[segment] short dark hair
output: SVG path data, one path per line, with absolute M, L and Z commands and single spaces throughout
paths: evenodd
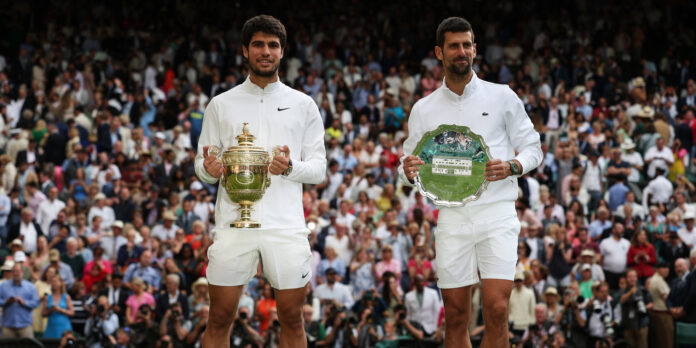
M 471 32 L 472 37 L 472 41 L 474 41 L 474 34 L 473 29 L 470 23 L 465 19 L 461 17 L 450 17 L 443 20 L 439 25 L 436 32 L 436 37 L 437 45 L 442 48 L 444 44 L 444 39 L 445 33 L 450 32 Z
M 242 40 L 244 46 L 248 48 L 252 37 L 256 32 L 261 32 L 279 37 L 281 48 L 285 48 L 287 39 L 286 30 L 283 24 L 279 20 L 272 16 L 266 15 L 258 15 L 247 20 L 242 27 Z

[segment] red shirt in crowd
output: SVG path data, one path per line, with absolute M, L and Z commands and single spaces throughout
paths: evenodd
M 636 269 L 639 277 L 644 278 L 652 276 L 654 273 L 654 268 L 657 262 L 656 252 L 652 244 L 645 244 L 643 245 L 633 245 L 629 248 L 627 256 L 627 266 Z M 641 255 L 637 259 L 637 255 Z

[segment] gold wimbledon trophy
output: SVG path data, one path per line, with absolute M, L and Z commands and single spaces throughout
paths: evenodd
M 244 123 L 242 134 L 237 135 L 238 146 L 232 146 L 222 153 L 219 147 L 213 145 L 208 148 L 208 154 L 215 156 L 222 162 L 224 171 L 221 180 L 230 200 L 239 205 L 240 217 L 229 226 L 235 228 L 259 228 L 262 224 L 251 219 L 252 206 L 256 201 L 260 200 L 271 183 L 269 168 L 272 159 L 268 152 L 261 147 L 255 147 L 253 143 L 255 138 L 248 130 L 247 123 Z

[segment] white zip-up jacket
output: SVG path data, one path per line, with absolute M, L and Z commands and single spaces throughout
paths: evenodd
M 406 184 L 413 186 L 406 177 L 403 170 L 403 158 L 413 152 L 424 133 L 434 130 L 441 125 L 457 125 L 469 127 L 473 132 L 482 136 L 490 151 L 491 159 L 500 159 L 504 161 L 517 159 L 526 173 L 539 166 L 543 157 L 540 145 L 540 139 L 518 96 L 506 85 L 492 83 L 478 79 L 475 72 L 461 96 L 451 91 L 443 81 L 442 86 L 428 96 L 421 99 L 413 106 L 408 123 L 409 135 L 403 146 L 404 155 L 401 159 L 402 163 L 399 167 L 399 175 Z M 504 201 L 514 202 L 518 196 L 517 177 L 511 176 L 503 180 L 490 182 L 486 190 L 479 199 L 469 202 L 465 206 L 452 208 L 440 207 L 439 221 L 455 221 L 458 214 L 468 207 Z M 515 149 L 519 154 L 515 157 Z
M 302 183 L 315 184 L 322 182 L 326 175 L 326 159 L 324 143 L 324 128 L 317 106 L 310 97 L 285 85 L 279 81 L 269 84 L 263 89 L 252 83 L 248 77 L 246 81 L 232 89 L 213 98 L 206 108 L 195 161 L 195 172 L 202 181 L 212 184 L 219 181 L 206 171 L 203 164 L 204 160 L 203 148 L 208 145 L 215 145 L 220 147 L 222 151 L 232 146 L 238 146 L 236 136 L 242 133 L 243 123 L 247 121 L 250 134 L 255 136 L 254 146 L 261 147 L 271 152 L 274 146 L 289 146 L 293 169 L 289 176 L 271 175 L 271 184 L 262 198 L 253 205 L 252 219 L 261 223 L 261 229 L 275 229 L 306 230 L 302 200 Z M 231 223 L 239 218 L 238 204 L 232 202 L 222 185 L 218 184 L 217 202 L 215 208 L 215 223 L 217 228 L 229 228 Z

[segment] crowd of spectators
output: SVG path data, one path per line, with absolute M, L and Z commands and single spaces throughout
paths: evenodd
M 696 140 L 695 29 L 688 24 L 696 13 L 694 2 L 603 2 L 578 0 L 571 4 L 551 2 L 393 2 L 309 1 L 300 8 L 284 2 L 267 7 L 228 2 L 56 2 L 14 2 L 1 15 L 4 40 L 0 44 L 0 201 L 2 338 L 36 337 L 61 339 L 63 347 L 83 339 L 89 347 L 171 347 L 198 346 L 207 321 L 209 308 L 204 252 L 211 239 L 217 187 L 197 180 L 193 162 L 205 108 L 210 99 L 242 82 L 247 74 L 240 43 L 241 24 L 249 17 L 263 12 L 277 16 L 289 29 L 280 80 L 314 98 L 325 125 L 328 168 L 324 183 L 305 186 L 303 201 L 313 254 L 313 275 L 302 314 L 311 347 L 352 347 L 439 346 L 443 340 L 443 312 L 434 265 L 437 207 L 396 179 L 412 105 L 442 85 L 442 67 L 433 54 L 436 24 L 447 15 L 462 14 L 472 22 L 478 49 L 473 68 L 480 78 L 509 85 L 520 97 L 543 140 L 544 164 L 518 179 L 520 195 L 516 205 L 521 223 L 517 271 L 510 303 L 511 340 L 532 347 L 581 347 L 624 339 L 636 347 L 647 347 L 649 341 L 672 347 L 676 323 L 696 323 L 696 204 Z M 277 347 L 279 329 L 273 291 L 260 271 L 245 290 L 230 338 L 232 347 Z M 482 336 L 481 289 L 474 286 L 469 334 L 476 345 Z

